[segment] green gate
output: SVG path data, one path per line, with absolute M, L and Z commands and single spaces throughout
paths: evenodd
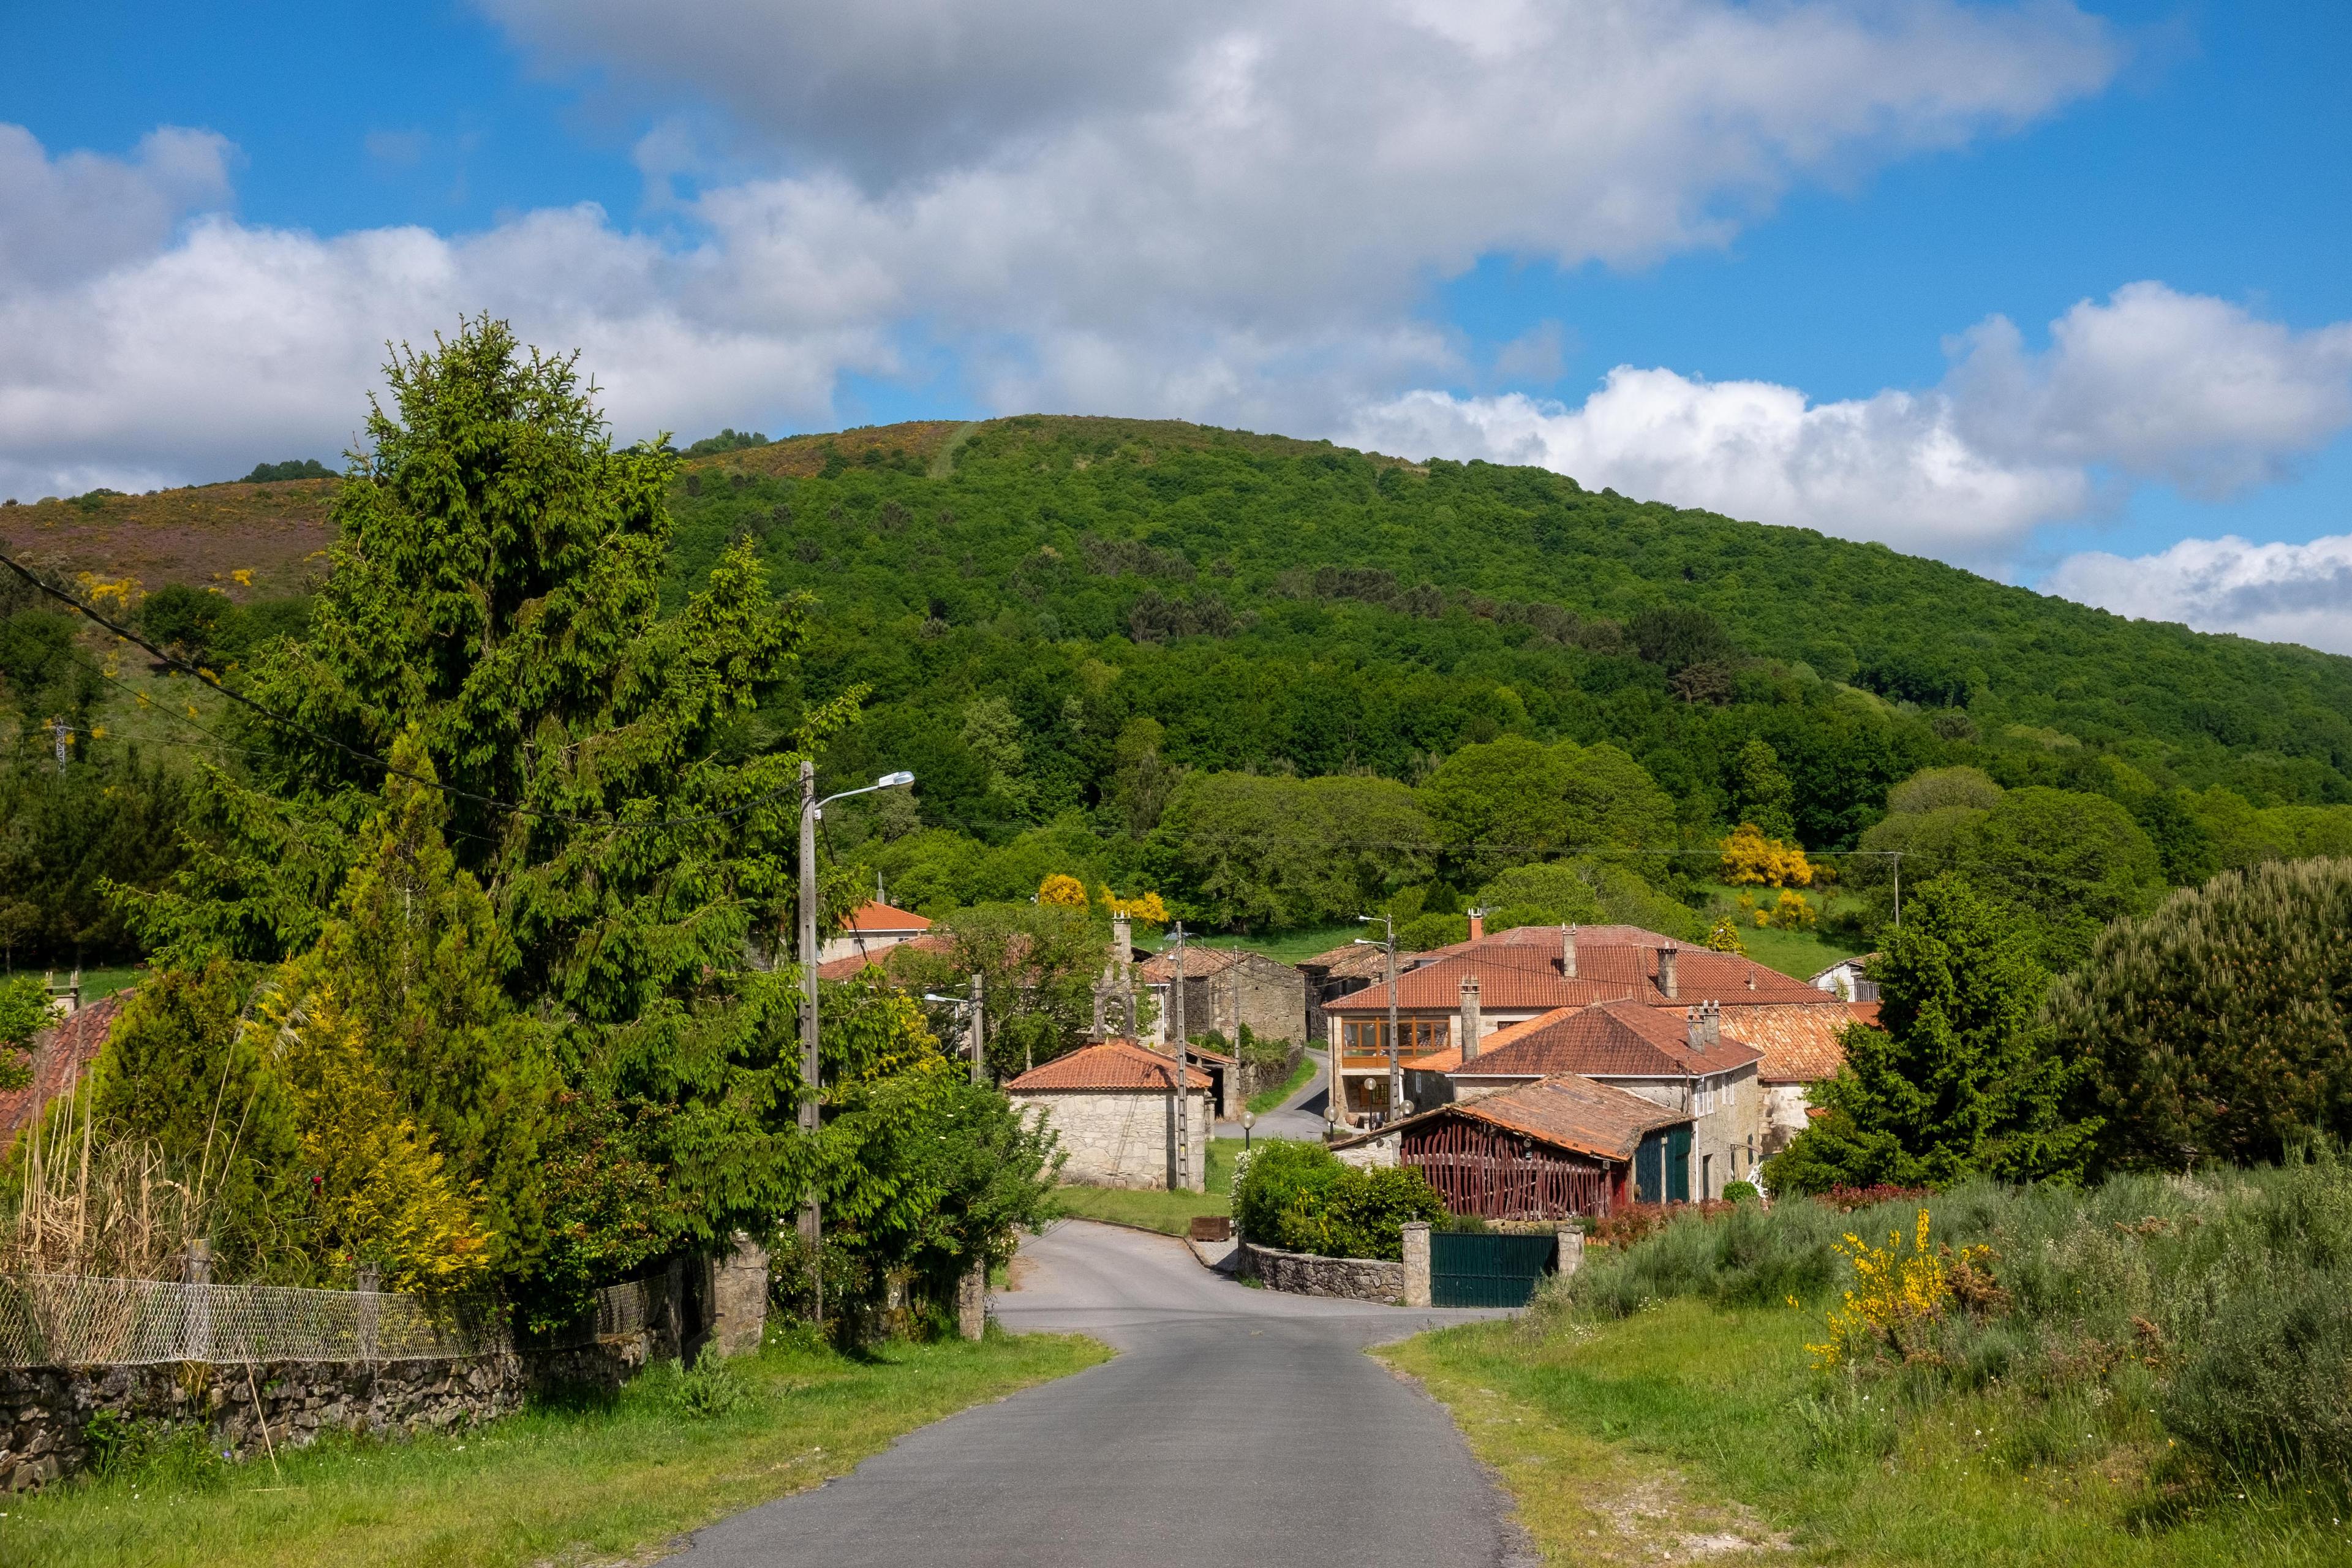
M 1541 1277 L 1555 1267 L 1558 1243 L 1551 1235 L 1503 1235 L 1434 1231 L 1431 1237 L 1432 1302 L 1440 1307 L 1519 1307 L 1527 1304 Z

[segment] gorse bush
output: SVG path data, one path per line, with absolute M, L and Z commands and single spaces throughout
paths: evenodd
M 1344 1164 L 1320 1144 L 1272 1141 L 1256 1150 L 1236 1177 L 1232 1206 L 1243 1235 L 1262 1246 L 1328 1256 L 1395 1259 L 1402 1257 L 1402 1225 L 1411 1221 L 1438 1224 L 1446 1218 L 1443 1203 L 1418 1171 L 1401 1167 L 1364 1170 Z
M 2188 1458 L 2214 1474 L 2338 1481 L 2352 1470 L 2352 1161 L 2324 1146 L 2277 1167 L 2190 1177 L 2121 1176 L 2092 1190 L 1974 1183 L 1930 1197 L 1903 1198 L 1845 1214 L 1807 1198 L 1675 1220 L 1644 1239 L 1594 1254 L 1581 1271 L 1546 1293 L 1546 1310 L 1622 1318 L 1654 1300 L 1691 1296 L 1727 1306 L 1790 1307 L 1851 1317 L 1874 1288 L 1848 1258 L 1864 1250 L 1896 1296 L 1917 1285 L 1892 1334 L 1853 1319 L 1836 1359 L 1880 1400 L 1914 1414 L 1950 1394 L 1997 1391 L 2035 1403 L 2089 1398 L 2115 1405 L 2101 1420 L 2120 1429 L 2123 1411 L 2142 1409 Z M 1857 1244 L 1894 1232 L 1892 1248 Z M 2091 1430 L 2053 1418 L 2052 1430 Z

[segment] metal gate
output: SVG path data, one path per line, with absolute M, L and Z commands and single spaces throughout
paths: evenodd
M 1542 1276 L 1555 1267 L 1558 1243 L 1551 1235 L 1501 1235 L 1435 1231 L 1431 1236 L 1432 1303 L 1443 1307 L 1522 1307 L 1528 1302 Z

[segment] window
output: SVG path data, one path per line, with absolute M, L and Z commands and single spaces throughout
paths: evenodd
M 1715 1194 L 1712 1172 L 1712 1154 L 1702 1154 L 1701 1162 L 1700 1198 L 1704 1200 L 1713 1197 Z
M 1401 1054 L 1407 1058 L 1433 1052 L 1450 1043 L 1450 1020 L 1401 1018 L 1399 1037 Z M 1343 1049 L 1347 1054 L 1364 1056 L 1387 1054 L 1387 1022 L 1384 1017 L 1367 1020 L 1349 1020 L 1343 1022 Z

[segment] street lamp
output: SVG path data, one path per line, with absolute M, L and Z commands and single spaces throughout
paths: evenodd
M 968 998 L 925 993 L 922 999 L 927 1002 L 969 1011 L 968 1027 L 971 1082 L 976 1086 L 982 1082 L 984 1011 L 982 1007 L 982 975 L 976 970 L 971 978 L 971 994 Z
M 1392 915 L 1385 913 L 1379 916 L 1361 915 L 1359 921 L 1368 923 L 1377 920 L 1384 925 L 1384 938 L 1378 941 L 1367 938 L 1355 939 L 1355 944 L 1375 946 L 1385 953 L 1388 994 L 1387 1050 L 1389 1060 L 1388 1118 L 1398 1115 L 1403 1103 L 1402 1070 L 1398 1042 L 1399 1016 L 1395 939 Z M 1338 1072 L 1335 1055 L 1333 1075 L 1335 1094 L 1337 1090 Z
M 914 774 L 904 771 L 887 773 L 871 785 L 817 799 L 814 760 L 803 758 L 800 764 L 801 805 L 799 825 L 800 884 L 798 948 L 803 984 L 801 1023 L 803 1080 L 798 1120 L 802 1133 L 813 1138 L 818 1128 L 818 1093 L 821 1075 L 818 1036 L 818 965 L 815 828 L 824 806 L 836 800 L 888 788 L 912 785 Z M 823 1325 L 822 1278 L 820 1262 L 821 1220 L 816 1198 L 812 1194 L 804 1198 L 797 1225 L 815 1281 L 816 1321 Z

